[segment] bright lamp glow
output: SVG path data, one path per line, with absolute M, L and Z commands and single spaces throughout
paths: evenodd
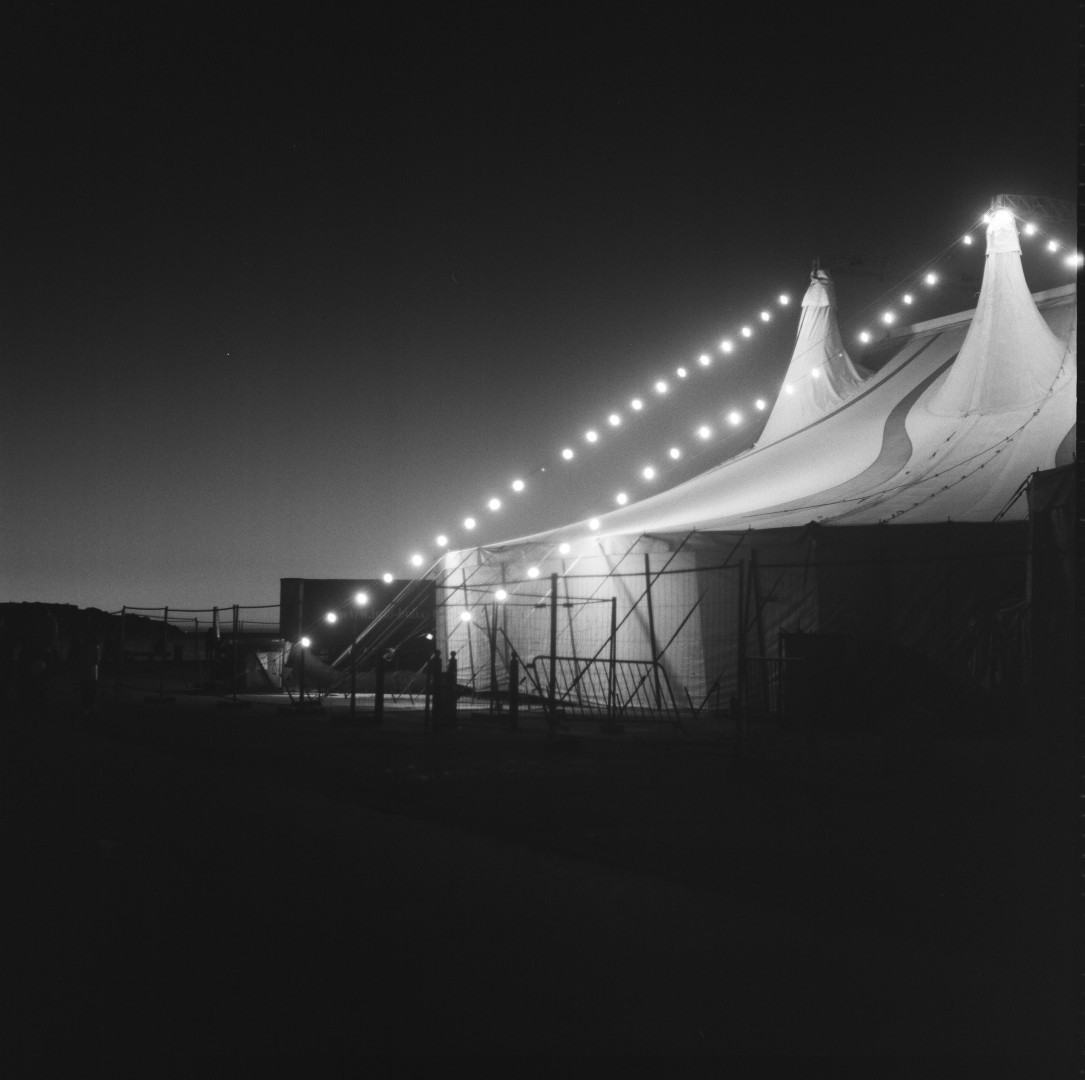
M 368 594 L 364 592 L 357 592 L 354 597 L 354 603 L 358 606 L 366 606 L 369 602 Z
M 465 529 L 469 530 L 473 530 L 476 526 L 476 521 L 473 517 L 469 517 L 464 520 L 463 525 Z
M 894 313 L 890 311 L 886 311 L 882 316 L 883 321 L 887 324 L 892 324 L 895 320 L 896 317 Z
M 794 389 L 792 385 L 784 383 L 783 390 L 787 394 L 791 395 L 794 393 Z
M 630 404 L 631 408 L 635 411 L 640 411 L 643 407 L 643 401 L 638 398 L 634 398 Z
M 778 299 L 779 305 L 785 306 L 789 304 L 790 298 L 788 294 L 781 294 Z
M 703 439 L 708 439 L 711 435 L 711 430 L 707 425 L 702 425 L 697 430 L 697 435 Z
M 668 452 L 670 457 L 674 460 L 678 460 L 681 456 L 681 450 L 677 447 L 672 447 Z
M 598 438 L 598 433 L 594 430 L 590 430 L 585 433 L 585 438 L 589 443 L 593 443 L 597 442 Z
M 574 456 L 574 451 L 570 448 L 564 448 L 561 453 L 563 458 L 566 460 L 571 460 Z
M 727 355 L 733 351 L 733 344 L 729 339 L 725 339 L 720 341 L 719 350 Z
M 628 498 L 627 494 L 623 492 L 619 492 L 616 496 L 616 502 L 620 505 L 624 505 L 628 502 Z
M 938 277 L 935 273 L 931 272 L 925 276 L 924 280 L 927 285 L 933 285 L 937 283 Z
M 438 547 L 446 547 L 448 544 L 448 537 L 442 534 L 435 537 L 435 542 Z
M 654 388 L 658 394 L 665 394 L 668 390 L 668 383 L 664 380 L 658 380 L 655 384 Z
M 311 640 L 308 636 L 304 636 L 300 638 L 299 643 L 302 648 L 309 648 L 311 644 Z
M 390 573 L 386 573 L 382 575 L 382 580 L 387 584 L 391 584 L 394 580 L 394 576 Z
M 571 545 L 566 542 L 559 545 L 559 554 L 565 555 L 569 553 L 571 549 Z
M 654 467 L 648 466 L 643 469 L 642 474 L 644 478 L 650 480 L 654 478 L 656 473 Z
M 817 367 L 811 370 L 811 377 L 816 380 L 820 378 L 820 371 Z
M 530 579 L 534 579 L 538 577 L 540 573 L 538 566 L 533 566 L 527 569 L 527 574 Z
M 411 555 L 410 562 L 413 566 L 418 567 L 422 566 L 424 560 L 421 554 L 416 553 Z
M 680 367 L 676 369 L 676 374 L 678 378 L 687 378 L 687 369 L 684 367 Z
M 333 625 L 338 622 L 338 616 L 336 612 L 332 611 L 327 613 L 325 617 L 326 622 Z
M 741 328 L 741 332 L 742 336 L 748 338 L 752 336 L 752 330 L 749 326 L 745 326 Z
M 1066 266 L 1082 266 L 1085 261 L 1085 257 L 1080 252 L 1066 257 L 1065 262 Z
M 700 365 L 706 367 L 711 364 L 711 356 L 706 353 L 700 355 L 698 359 Z
M 1047 251 L 1054 252 L 1058 250 L 1059 246 L 1058 242 L 1054 240 L 1050 240 L 1047 245 Z
M 495 599 L 499 601 L 503 601 L 507 599 L 508 595 L 507 591 L 503 588 L 499 588 L 494 592 Z
M 983 223 L 990 223 L 992 215 L 989 211 L 983 214 L 982 219 Z
M 1026 223 L 1024 230 L 1025 234 L 1030 236 L 1034 235 L 1037 231 L 1037 226 L 1032 223 Z
M 728 415 L 727 419 L 732 425 L 737 426 L 742 422 L 742 416 L 737 410 L 732 410 Z
M 902 298 L 902 302 L 905 304 L 910 305 L 913 303 L 913 297 L 909 294 L 905 293 Z
M 501 501 L 496 497 L 492 497 L 487 504 L 488 508 L 492 511 L 498 511 L 501 507 Z
M 974 242 L 970 234 L 965 234 L 962 238 L 962 242 L 966 245 L 970 245 Z
M 600 527 L 600 523 L 598 518 L 591 518 L 588 523 L 589 529 L 596 530 Z
M 472 621 L 472 615 L 470 611 L 463 611 L 460 615 L 460 620 L 465 623 L 468 623 Z
M 868 343 L 871 339 L 870 333 L 864 330 L 860 332 L 858 336 L 860 341 L 863 343 Z
M 767 322 L 771 320 L 771 313 L 767 310 L 762 310 L 760 314 L 761 321 Z
M 766 400 L 758 398 L 755 402 L 755 408 L 759 411 L 763 411 L 767 406 Z
M 522 492 L 525 487 L 525 482 L 521 479 L 515 479 L 511 485 L 512 490 L 516 492 Z
M 621 421 L 620 415 L 616 413 L 611 413 L 608 418 L 608 423 L 612 426 L 616 427 L 620 425 Z

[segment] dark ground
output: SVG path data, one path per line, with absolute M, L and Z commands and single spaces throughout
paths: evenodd
M 766 736 L 750 744 L 740 762 L 726 740 L 599 735 L 593 726 L 550 743 L 541 732 L 502 733 L 477 721 L 423 736 L 418 716 L 396 715 L 382 728 L 350 726 L 331 716 L 287 716 L 268 706 L 229 711 L 203 698 L 164 704 L 106 696 L 90 723 L 55 694 L 51 701 L 10 706 L 1 735 L 7 910 L 4 947 L 9 1050 L 21 1076 L 71 1059 L 89 1067 L 129 1058 L 156 1072 L 195 1058 L 341 1059 L 372 1054 L 688 1054 L 905 1059 L 904 1075 L 930 1075 L 930 1057 L 945 1058 L 952 1076 L 965 1058 L 1014 1064 L 1014 1076 L 1074 1076 L 1078 1046 L 1078 808 L 1073 763 L 1042 740 L 1009 735 L 934 735 L 917 743 L 876 735 L 823 740 L 818 748 Z

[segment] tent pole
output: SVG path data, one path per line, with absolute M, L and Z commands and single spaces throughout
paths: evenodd
M 554 734 L 554 727 L 556 720 L 556 662 L 557 640 L 557 591 L 558 577 L 557 573 L 550 573 L 550 645 L 549 668 L 548 705 L 548 735 L 552 738 Z
M 657 710 L 661 708 L 662 698 L 658 667 L 658 656 L 654 622 L 654 615 L 651 592 L 652 580 L 650 568 L 650 555 L 646 552 L 644 556 L 645 577 L 646 583 L 645 595 L 648 616 L 649 634 L 654 679 L 655 705 Z
M 613 596 L 610 601 L 610 648 L 608 682 L 607 713 L 608 719 L 613 720 L 615 697 L 616 663 L 617 606 L 617 597 Z

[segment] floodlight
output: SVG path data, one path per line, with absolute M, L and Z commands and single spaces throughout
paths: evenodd
M 532 566 L 527 570 L 527 574 L 529 578 L 534 579 L 538 577 L 540 572 L 538 566 Z
M 658 380 L 655 384 L 654 388 L 658 394 L 665 394 L 668 390 L 668 383 L 664 380 Z
M 745 326 L 741 328 L 741 332 L 742 336 L 748 338 L 752 336 L 752 330 L 749 326 Z
M 511 483 L 512 490 L 518 492 L 522 492 L 525 487 L 525 482 L 521 479 L 516 479 Z
M 465 623 L 468 623 L 472 621 L 472 615 L 470 611 L 463 611 L 460 615 L 460 620 Z
M 574 456 L 574 451 L 570 448 L 564 448 L 561 453 L 562 453 L 562 457 L 566 460 L 571 460 Z
M 620 425 L 621 421 L 620 415 L 616 413 L 611 413 L 608 418 L 608 421 L 610 425 L 615 427 Z
M 703 439 L 708 439 L 711 435 L 711 431 L 709 427 L 705 425 L 703 425 L 697 429 L 697 435 Z
M 477 522 L 473 517 L 469 517 L 464 520 L 463 525 L 465 529 L 469 530 L 473 530 L 476 526 Z
M 368 594 L 364 592 L 357 592 L 354 597 L 354 603 L 358 606 L 366 606 L 369 602 Z M 386 575 L 386 577 L 390 577 L 390 575 Z
M 676 369 L 676 374 L 678 378 L 687 378 L 687 369 L 684 367 L 680 367 Z
M 771 313 L 767 310 L 763 310 L 760 314 L 761 321 L 767 322 L 771 320 Z
M 655 470 L 652 466 L 648 466 L 643 469 L 642 476 L 643 474 L 644 478 L 650 480 L 654 478 L 655 474 Z
M 423 564 L 424 560 L 421 554 L 416 553 L 411 555 L 410 559 L 410 563 L 415 567 L 419 567 Z
M 742 416 L 738 411 L 734 410 L 728 414 L 728 420 L 731 424 L 736 426 L 742 422 Z
M 1059 245 L 1057 241 L 1052 239 L 1048 242 L 1047 246 L 1047 250 L 1051 252 L 1058 251 Z
M 492 511 L 498 511 L 501 507 L 501 501 L 496 497 L 492 497 L 487 504 L 488 508 Z
M 394 580 L 394 575 L 390 573 L 386 573 L 382 575 L 382 580 L 387 584 L 392 584 Z
M 729 339 L 725 339 L 720 342 L 719 348 L 721 352 L 727 354 L 733 351 L 733 344 Z
M 640 411 L 643 407 L 643 403 L 641 399 L 635 398 L 630 402 L 631 408 L 635 411 Z
M 559 553 L 563 555 L 567 554 L 571 551 L 571 546 L 566 542 L 559 545 Z
M 499 601 L 503 601 L 507 599 L 508 595 L 507 591 L 503 588 L 499 588 L 494 592 L 495 599 Z
M 596 530 L 600 527 L 600 523 L 598 518 L 591 518 L 588 523 L 589 529 Z
M 1037 226 L 1030 222 L 1025 225 L 1024 230 L 1025 234 L 1030 236 L 1034 235 L 1037 231 Z
M 700 364 L 705 367 L 709 366 L 711 363 L 711 356 L 706 353 L 700 355 L 698 359 Z
M 755 401 L 755 406 L 758 411 L 763 411 L 767 406 L 767 402 L 763 399 L 760 398 Z
M 905 293 L 902 298 L 902 302 L 905 304 L 910 305 L 913 303 L 913 298 L 911 294 Z
M 598 439 L 598 433 L 594 430 L 588 430 L 585 435 L 585 439 L 590 443 L 595 443 Z
M 925 283 L 929 285 L 933 285 L 937 283 L 938 277 L 935 273 L 931 272 L 926 275 L 924 279 Z
M 669 455 L 672 459 L 676 460 L 680 458 L 681 454 L 680 449 L 676 447 L 672 447 L 669 451 Z
M 785 383 L 783 387 L 784 392 L 789 395 L 793 395 L 794 389 L 792 385 Z
M 863 343 L 868 343 L 871 339 L 870 333 L 864 330 L 860 332 L 858 336 L 860 341 Z
M 789 304 L 790 298 L 788 294 L 781 294 L 778 299 L 779 305 L 785 306 Z
M 299 641 L 299 645 L 303 648 L 308 649 L 311 645 L 311 639 L 306 636 L 302 636 Z
M 970 245 L 974 242 L 970 234 L 965 234 L 962 238 L 962 242 L 966 245 Z
M 811 370 L 811 376 L 814 380 L 820 378 L 820 371 L 817 367 Z
M 882 314 L 883 321 L 887 324 L 892 324 L 895 320 L 895 315 L 892 311 L 888 311 Z
M 448 537 L 443 534 L 436 536 L 435 541 L 438 547 L 444 547 L 448 545 Z
M 624 505 L 628 502 L 628 498 L 627 494 L 623 492 L 619 492 L 616 496 L 616 502 L 620 505 Z
M 338 616 L 336 612 L 332 611 L 327 613 L 325 617 L 325 621 L 333 626 L 338 620 Z

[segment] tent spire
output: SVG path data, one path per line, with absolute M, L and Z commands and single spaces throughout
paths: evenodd
M 935 415 L 958 416 L 1004 412 L 1034 405 L 1043 399 L 1067 372 L 1062 370 L 1067 350 L 1038 311 L 1027 286 L 1021 264 L 1021 250 L 1014 214 L 1004 206 L 993 207 L 987 229 L 987 248 L 984 276 L 975 313 L 963 345 L 945 380 L 927 406 Z

